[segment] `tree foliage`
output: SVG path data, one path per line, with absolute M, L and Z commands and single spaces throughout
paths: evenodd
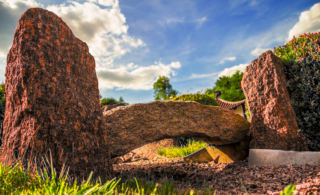
M 160 75 L 158 79 L 153 85 L 154 92 L 155 96 L 155 100 L 169 100 L 170 97 L 175 97 L 178 93 L 178 91 L 177 90 L 173 90 L 171 85 L 170 82 L 169 84 L 170 80 L 168 77 Z
M 124 101 L 122 97 L 120 97 L 118 102 L 121 103 L 125 102 Z
M 222 95 L 220 97 L 221 99 L 229 101 L 234 101 L 232 102 L 243 100 L 245 99 L 245 96 L 241 88 L 241 82 L 243 74 L 243 72 L 240 73 L 240 70 L 237 70 L 236 73 L 231 76 L 225 76 L 219 77 L 214 86 L 213 89 L 207 89 L 206 94 L 215 98 L 214 91 L 220 90 L 222 93 Z
M 118 101 L 111 97 L 112 98 L 102 98 L 104 99 L 100 100 L 101 106 L 102 107 L 106 105 L 111 105 L 121 103 L 125 103 L 122 97 L 119 98 L 119 101 Z M 127 102 L 126 104 L 128 104 Z

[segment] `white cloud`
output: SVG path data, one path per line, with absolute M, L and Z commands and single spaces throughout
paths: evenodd
M 207 19 L 207 17 L 202 17 L 202 18 L 194 20 L 196 22 L 200 24 L 201 26 Z
M 131 37 L 127 35 L 122 35 L 122 39 L 124 43 L 125 42 L 129 43 L 129 45 L 136 48 L 140 46 L 144 46 L 146 45 L 141 39 L 137 39 L 137 41 L 136 41 Z
M 201 78 L 210 77 L 218 74 L 218 73 L 204 74 L 195 74 L 191 73 L 193 74 L 188 78 L 191 79 L 197 79 Z
M 117 0 L 88 0 L 88 2 L 91 2 L 99 4 L 105 6 L 109 6 L 118 7 L 119 5 L 119 1 Z
M 241 64 L 239 65 L 228 68 L 225 68 L 224 70 L 219 73 L 218 77 L 227 76 L 231 76 L 236 73 L 237 70 L 240 70 L 240 72 L 244 72 L 246 67 L 250 64 Z
M 183 23 L 184 22 L 184 18 L 176 19 L 178 18 L 170 18 L 166 20 L 167 24 L 174 23 Z
M 170 18 L 166 20 L 167 25 L 168 24 L 173 23 L 197 23 L 200 27 L 207 19 L 207 17 L 203 17 L 199 19 L 189 20 L 185 20 L 185 18 Z
M 236 60 L 236 57 L 228 57 L 226 58 L 225 58 L 218 63 L 218 64 L 222 64 L 226 61 L 232 61 Z
M 312 32 L 316 32 L 320 31 L 320 3 L 316 3 L 318 4 L 313 5 L 310 10 L 302 12 L 299 17 L 299 22 L 296 23 L 293 28 L 289 31 L 289 35 L 287 38 L 287 42 L 288 42 L 293 39 L 293 36 L 298 37 L 299 37 L 299 34 L 302 34 Z
M 269 49 L 259 48 L 255 48 L 254 50 L 249 53 L 254 56 L 259 56 L 266 51 L 270 50 L 273 51 L 273 49 Z
M 129 63 L 127 66 L 127 70 L 132 70 L 139 67 L 137 66 L 139 65 L 134 65 L 134 63 Z
M 176 62 L 171 62 L 171 64 L 168 64 L 173 68 L 180 68 L 181 67 L 181 63 L 178 61 Z
M 178 61 L 176 62 L 172 62 L 166 65 L 159 61 L 154 64 L 147 67 L 140 67 L 137 65 L 132 64 L 134 63 L 129 63 L 126 68 L 123 66 L 117 69 L 100 68 L 100 70 L 97 70 L 97 75 L 99 79 L 99 89 L 108 89 L 116 87 L 118 91 L 119 90 L 127 89 L 140 90 L 149 90 L 153 88 L 153 84 L 158 78 L 160 74 L 169 78 L 171 73 L 174 77 L 177 74 L 171 68 L 180 68 L 182 64 Z M 137 68 L 129 73 L 128 70 L 133 70 L 131 69 Z
M 21 4 L 19 5 L 20 7 L 22 3 L 23 4 L 26 6 L 31 7 L 43 7 L 43 5 L 39 3 L 38 3 L 34 0 L 1 0 L 1 2 L 4 2 L 4 5 L 10 7 L 12 9 L 19 9 L 18 5 L 16 4 Z
M 111 0 L 97 1 L 91 0 L 82 4 L 74 1 L 70 1 L 73 5 L 66 6 L 65 4 L 48 6 L 47 9 L 55 13 L 65 21 L 72 30 L 75 36 L 88 44 L 90 53 L 95 57 L 97 68 L 104 67 L 110 68 L 115 67 L 113 63 L 115 58 L 119 58 L 128 52 L 131 52 L 131 48 L 141 47 L 147 45 L 140 39 L 135 39 L 127 34 L 128 27 L 126 24 L 126 18 L 120 11 L 118 0 Z M 110 8 L 103 9 L 93 3 L 98 3 L 106 6 L 110 6 Z

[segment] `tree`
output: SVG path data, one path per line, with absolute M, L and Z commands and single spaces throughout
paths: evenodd
M 241 82 L 243 74 L 243 72 L 240 73 L 240 70 L 237 70 L 236 73 L 231 76 L 225 76 L 219 77 L 214 86 L 213 89 L 207 89 L 206 94 L 210 96 L 215 97 L 213 93 L 215 93 L 213 92 L 219 90 L 222 92 L 221 99 L 229 101 L 237 101 L 244 100 L 245 98 L 245 96 L 241 88 Z
M 172 87 L 169 82 L 170 81 L 168 77 L 162 76 L 160 75 L 158 79 L 153 85 L 155 97 L 155 100 L 169 100 L 170 96 L 174 96 L 178 94 L 178 91 L 174 90 L 172 90 Z
M 120 103 L 124 102 L 123 97 L 122 99 L 121 95 L 118 102 Z
M 170 95 L 170 97 L 174 98 L 175 97 L 177 96 L 179 92 L 178 91 L 173 89 Z
M 119 103 L 115 100 L 115 99 L 111 97 L 112 98 L 104 98 L 100 101 L 101 103 L 101 107 L 105 106 L 106 105 L 110 105 Z

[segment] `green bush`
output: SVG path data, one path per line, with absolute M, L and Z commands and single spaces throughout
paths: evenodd
M 320 57 L 317 53 L 313 53 L 320 49 L 319 46 L 319 40 L 320 32 L 316 32 L 318 33 L 310 33 L 301 35 L 297 38 L 294 37 L 292 40 L 283 46 L 279 46 L 276 48 L 274 48 L 274 52 L 273 53 L 284 60 L 284 62 L 288 63 L 292 61 L 292 60 L 297 61 L 302 57 L 303 58 L 305 57 L 307 53 L 314 59 L 320 61 Z M 312 46 L 315 45 L 315 47 Z
M 195 101 L 204 105 L 206 105 L 219 106 L 219 105 L 215 100 L 214 98 L 204 94 L 183 94 L 183 95 L 172 98 L 172 101 Z
M 274 53 L 285 61 L 284 72 L 287 78 L 287 85 L 290 97 L 290 100 L 295 112 L 298 125 L 311 150 L 320 151 L 320 133 L 318 130 L 320 123 L 320 71 L 320 32 L 317 34 L 307 34 L 301 35 L 298 39 L 294 39 L 286 45 L 275 49 Z
M 233 102 L 240 101 L 245 99 L 245 95 L 242 90 L 241 87 L 241 81 L 244 73 L 239 71 L 241 70 L 237 70 L 233 75 L 229 76 L 225 76 L 219 77 L 215 84 L 215 86 L 211 89 L 207 89 L 206 93 L 205 94 L 214 98 L 215 99 L 216 98 L 214 94 L 214 92 L 219 90 L 223 94 L 221 94 L 220 98 L 224 100 Z

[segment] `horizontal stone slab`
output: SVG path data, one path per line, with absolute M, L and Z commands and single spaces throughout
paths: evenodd
M 320 152 L 304 151 L 286 151 L 282 150 L 260 149 L 250 149 L 249 152 L 248 165 L 251 166 L 255 166 L 253 165 L 260 166 L 272 165 L 289 164 L 300 164 L 298 165 L 306 164 L 310 164 L 319 165 L 320 163 Z

